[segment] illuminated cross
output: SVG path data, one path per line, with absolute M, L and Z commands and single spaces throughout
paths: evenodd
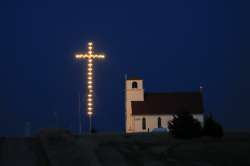
M 86 59 L 88 60 L 87 67 L 87 101 L 87 116 L 88 114 L 90 124 L 89 127 L 90 133 L 92 129 L 92 117 L 94 112 L 93 99 L 93 59 L 104 59 L 105 57 L 104 55 L 100 54 L 94 54 L 93 49 L 93 44 L 94 43 L 90 42 L 88 44 L 88 53 L 86 54 L 76 54 L 75 57 L 77 59 Z

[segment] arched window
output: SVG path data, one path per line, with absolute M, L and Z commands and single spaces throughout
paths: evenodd
M 142 129 L 145 130 L 146 128 L 146 119 L 144 118 L 142 118 Z
M 159 116 L 158 119 L 158 128 L 161 128 L 162 126 L 161 122 L 161 118 Z
M 132 88 L 137 88 L 138 86 L 137 82 L 133 81 L 135 82 L 132 82 Z

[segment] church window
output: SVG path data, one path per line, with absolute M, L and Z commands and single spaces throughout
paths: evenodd
M 146 119 L 144 118 L 142 118 L 142 129 L 145 130 L 146 128 Z
M 161 128 L 162 126 L 161 121 L 161 117 L 158 117 L 158 128 Z
M 132 82 L 132 88 L 137 88 L 138 86 L 137 82 Z

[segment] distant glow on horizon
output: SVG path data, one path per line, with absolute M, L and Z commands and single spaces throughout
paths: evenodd
M 93 44 L 92 42 L 88 42 L 88 49 L 87 54 L 76 54 L 75 57 L 77 59 L 88 59 L 87 64 L 87 93 L 88 91 L 87 98 L 87 113 L 90 118 L 93 114 L 93 70 L 94 72 L 93 65 L 93 59 L 104 59 L 105 57 L 105 55 L 101 54 L 93 54 Z

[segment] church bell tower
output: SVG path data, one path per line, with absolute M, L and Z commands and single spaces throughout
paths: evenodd
M 133 132 L 135 127 L 134 124 L 134 120 L 132 117 L 132 101 L 144 101 L 144 96 L 143 81 L 142 79 L 135 77 L 129 77 L 131 78 L 126 78 L 125 83 L 125 121 L 126 127 L 125 125 L 126 130 L 126 134 L 127 133 Z

